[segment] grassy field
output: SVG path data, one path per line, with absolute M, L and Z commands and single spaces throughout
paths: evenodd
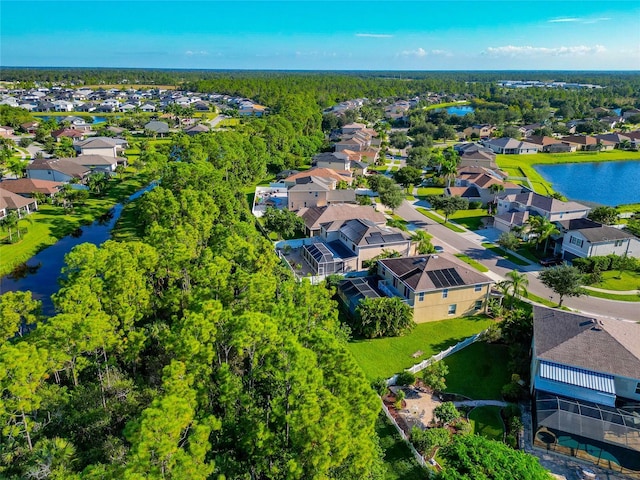
M 417 210 L 418 211 L 427 217 L 437 222 L 455 232 L 464 234 L 465 230 L 459 227 L 448 222 L 445 223 L 443 218 L 442 218 L 431 211 L 424 208 L 418 207 Z
M 612 294 L 590 290 L 585 289 L 586 294 L 594 297 L 612 300 L 618 301 L 635 302 L 640 302 L 640 295 L 636 294 Z
M 444 191 L 444 187 L 419 187 L 417 190 L 417 194 L 419 197 L 423 197 L 429 195 L 443 195 Z
M 480 435 L 488 439 L 502 441 L 504 432 L 504 427 L 500 412 L 501 408 L 496 406 L 481 406 L 473 409 L 469 414 L 469 419 L 472 426 L 474 434 Z
M 13 244 L 0 244 L 0 275 L 4 275 L 10 272 L 18 265 L 24 262 L 43 249 L 53 244 L 59 239 L 69 234 L 82 225 L 88 224 L 107 212 L 120 200 L 126 198 L 147 183 L 144 177 L 132 175 L 121 182 L 112 184 L 105 196 L 101 198 L 89 198 L 84 205 L 77 205 L 73 213 L 65 213 L 62 207 L 53 206 L 46 204 L 39 206 L 39 210 L 29 216 L 30 224 L 26 221 L 21 222 L 21 227 L 27 227 L 28 231 L 21 241 Z
M 488 218 L 488 213 L 486 209 L 474 209 L 470 210 L 459 210 L 448 218 L 470 230 L 479 230 L 483 225 L 483 218 Z M 437 212 L 444 216 L 444 214 L 441 210 Z
M 592 285 L 594 287 L 610 290 L 625 291 L 640 289 L 640 273 L 636 272 L 625 271 L 621 272 L 617 270 L 612 270 L 610 271 L 602 272 L 602 281 Z
M 457 318 L 420 324 L 415 327 L 410 333 L 400 337 L 392 337 L 369 340 L 354 340 L 348 344 L 348 348 L 368 378 L 389 377 L 417 363 L 485 329 L 495 321 L 483 316 Z M 422 350 L 423 354 L 413 359 L 412 354 Z
M 508 348 L 503 345 L 488 344 L 484 342 L 477 342 L 443 360 L 449 368 L 449 373 L 446 377 L 447 392 L 460 394 L 476 400 L 484 400 L 489 399 L 502 400 L 501 391 L 502 387 L 510 381 L 510 373 L 507 369 L 508 357 Z
M 422 480 L 427 478 L 425 471 L 417 462 L 406 444 L 399 435 L 396 430 L 387 419 L 384 413 L 380 413 L 375 426 L 384 455 L 384 462 L 386 469 L 384 476 L 384 480 Z
M 507 252 L 500 247 L 491 243 L 484 242 L 486 243 L 482 243 L 482 246 L 496 254 L 502 256 L 506 258 L 513 263 L 520 266 L 527 266 L 530 264 L 524 261 L 517 257 Z
M 485 272 L 489 271 L 489 269 L 480 263 L 464 254 L 455 254 L 455 256 L 464 262 L 468 264 L 477 270 L 481 272 Z

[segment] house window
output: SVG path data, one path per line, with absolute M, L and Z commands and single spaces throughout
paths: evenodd
M 448 296 L 448 289 L 444 289 L 442 292 L 442 298 L 447 298 Z
M 476 292 L 480 292 L 482 289 L 482 285 L 475 285 L 474 290 Z
M 424 294 L 425 296 L 424 292 L 420 292 L 419 294 L 418 301 L 422 302 L 423 300 L 424 302 Z
M 640 394 L 640 383 L 638 383 L 636 387 L 635 393 L 638 394 Z
M 477 310 L 481 310 L 483 306 L 483 302 L 482 300 L 478 300 L 475 302 L 474 309 Z
M 448 314 L 451 315 L 456 314 L 457 304 L 451 304 L 453 305 L 449 305 L 448 310 Z
M 622 246 L 623 242 L 622 240 L 616 240 L 615 243 L 615 247 L 617 247 Z
M 581 248 L 583 245 L 583 240 L 573 236 L 572 237 L 571 235 L 569 244 L 573 244 Z

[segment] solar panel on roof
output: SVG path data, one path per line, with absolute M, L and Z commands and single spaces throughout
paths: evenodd
M 460 286 L 465 284 L 464 280 L 460 276 L 457 271 L 453 268 L 448 268 L 446 269 L 434 270 L 426 272 L 436 288 L 445 288 L 455 286 Z

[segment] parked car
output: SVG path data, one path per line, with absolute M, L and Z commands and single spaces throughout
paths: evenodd
M 550 267 L 560 265 L 563 263 L 563 258 L 552 257 L 550 258 L 543 259 L 539 261 L 540 265 L 544 267 Z
M 444 248 L 441 246 L 437 245 L 433 247 L 436 253 L 442 253 L 444 252 Z

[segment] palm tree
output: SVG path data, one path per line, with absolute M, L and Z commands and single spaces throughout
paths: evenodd
M 521 273 L 516 270 L 514 270 L 507 273 L 507 280 L 505 280 L 508 290 L 510 290 L 512 295 L 511 306 L 513 309 L 514 301 L 517 297 L 518 300 L 521 296 L 528 296 L 528 292 L 526 288 L 529 283 L 528 279 L 525 273 Z
M 489 188 L 489 190 L 493 195 L 494 193 L 494 203 L 497 203 L 497 196 L 499 193 L 504 191 L 505 189 L 504 185 L 501 183 L 494 183 L 496 184 L 492 184 Z
M 7 214 L 2 220 L 2 224 L 8 229 L 10 239 L 9 240 L 11 244 L 13 240 L 12 238 L 13 230 L 17 228 L 19 220 L 19 216 L 15 210 L 10 210 Z M 18 230 L 18 236 L 19 234 L 19 228 Z
M 544 240 L 545 242 L 544 250 L 548 249 L 548 241 L 550 236 L 560 233 L 554 224 L 550 220 L 545 217 L 539 216 L 533 216 L 529 218 L 528 223 L 531 228 L 531 232 L 535 234 L 536 236 L 534 240 L 536 244 L 536 248 L 538 249 Z
M 436 252 L 431 242 L 432 236 L 423 230 L 416 230 L 412 236 L 412 240 L 417 243 L 417 253 L 422 255 L 423 254 L 428 254 Z

